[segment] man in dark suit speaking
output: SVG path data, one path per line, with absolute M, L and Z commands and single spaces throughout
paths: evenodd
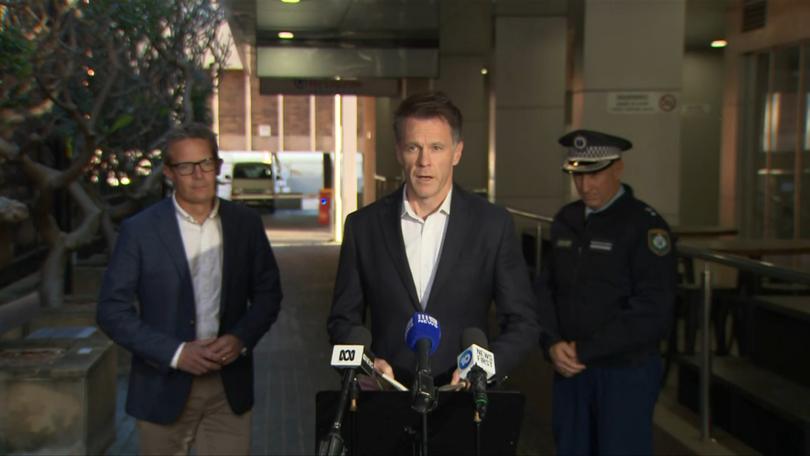
M 187 454 L 193 445 L 199 454 L 248 454 L 250 443 L 250 413 L 253 403 L 253 348 L 278 317 L 282 295 L 278 269 L 260 217 L 250 209 L 216 198 L 216 175 L 221 164 L 215 136 L 206 126 L 195 124 L 178 128 L 169 133 L 164 151 L 164 174 L 174 185 L 174 194 L 124 222 L 104 277 L 98 303 L 98 324 L 113 340 L 133 353 L 126 411 L 137 419 L 141 454 Z
M 399 190 L 350 215 L 346 221 L 332 305 L 327 325 L 333 343 L 344 343 L 352 327 L 363 324 L 366 308 L 370 308 L 372 349 L 376 356 L 375 368 L 408 384 L 412 377 L 417 358 L 405 343 L 404 335 L 407 322 L 415 312 L 425 312 L 436 318 L 441 326 L 441 342 L 430 360 L 432 373 L 439 384 L 457 380 L 456 358 L 460 351 L 462 330 L 476 326 L 487 334 L 489 310 L 494 300 L 500 330 L 490 347 L 495 355 L 498 376 L 508 373 L 532 349 L 539 337 L 533 309 L 534 297 L 511 217 L 503 210 L 453 184 L 453 171 L 463 155 L 461 111 L 442 93 L 425 93 L 411 96 L 403 101 L 395 113 L 394 126 L 397 160 L 403 168 L 405 183 Z

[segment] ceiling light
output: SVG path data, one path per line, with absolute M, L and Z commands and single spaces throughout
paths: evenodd
M 488 69 L 486 67 L 482 67 L 480 71 L 481 75 L 487 75 L 488 73 Z
M 718 39 L 711 42 L 711 47 L 714 48 L 723 48 L 727 46 L 727 41 L 722 39 Z
M 278 38 L 283 39 L 288 39 L 286 40 L 292 39 L 294 38 L 294 34 L 291 32 L 290 32 L 283 31 L 278 33 Z
M 299 3 L 300 0 L 281 0 L 282 3 L 286 3 L 291 4 Z

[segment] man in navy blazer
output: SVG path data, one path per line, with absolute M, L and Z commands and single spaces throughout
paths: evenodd
M 511 217 L 506 211 L 453 184 L 453 169 L 460 162 L 463 146 L 461 137 L 462 117 L 457 107 L 442 93 L 415 94 L 402 102 L 395 115 L 394 126 L 397 158 L 404 171 L 405 184 L 397 191 L 350 215 L 346 221 L 331 311 L 327 325 L 332 342 L 345 342 L 353 327 L 364 323 L 366 311 L 370 313 L 373 351 L 376 355 L 375 368 L 408 384 L 413 377 L 417 357 L 406 345 L 404 335 L 407 322 L 415 312 L 426 312 L 438 320 L 441 330 L 441 342 L 429 361 L 436 383 L 457 382 L 456 358 L 461 350 L 461 333 L 468 328 L 477 328 L 488 334 L 490 310 L 494 301 L 499 330 L 491 345 L 498 375 L 502 376 L 515 367 L 536 344 L 540 333 L 534 314 L 534 295 Z
M 252 349 L 278 317 L 282 296 L 278 268 L 259 215 L 249 209 L 216 197 L 216 175 L 221 163 L 214 133 L 200 123 L 176 128 L 168 135 L 164 152 L 164 174 L 174 185 L 174 194 L 123 222 L 103 280 L 98 302 L 97 321 L 106 334 L 133 353 L 126 410 L 138 420 L 141 454 L 168 454 L 187 453 L 193 445 L 199 454 L 248 454 L 250 442 L 250 411 L 254 402 Z

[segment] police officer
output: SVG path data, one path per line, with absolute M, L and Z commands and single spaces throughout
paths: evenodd
M 555 369 L 553 388 L 553 431 L 558 454 L 652 454 L 652 415 L 660 384 L 662 369 L 658 346 L 670 328 L 675 291 L 676 266 L 669 227 L 657 211 L 634 197 L 632 189 L 620 180 L 623 169 L 622 153 L 633 146 L 628 140 L 589 130 L 578 130 L 563 136 L 558 142 L 568 149 L 562 169 L 571 174 L 580 199 L 563 207 L 555 217 L 551 230 L 551 250 L 548 263 L 536 286 L 540 308 L 539 317 L 546 327 L 540 341 Z

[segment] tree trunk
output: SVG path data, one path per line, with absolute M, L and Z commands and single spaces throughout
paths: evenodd
M 60 236 L 58 240 L 51 246 L 48 254 L 42 266 L 39 291 L 41 307 L 50 309 L 62 307 L 64 301 L 65 281 L 65 270 L 68 251 L 66 247 L 64 236 Z

